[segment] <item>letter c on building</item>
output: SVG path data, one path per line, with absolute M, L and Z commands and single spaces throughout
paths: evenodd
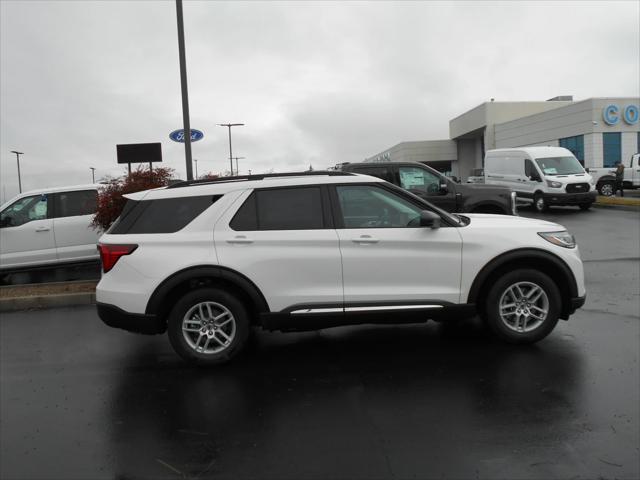
M 627 124 L 632 125 L 638 123 L 639 119 L 639 110 L 638 106 L 632 104 L 625 107 L 623 116 L 624 120 Z
M 616 125 L 619 121 L 619 107 L 614 104 L 610 104 L 603 109 L 603 118 L 605 122 L 609 125 Z

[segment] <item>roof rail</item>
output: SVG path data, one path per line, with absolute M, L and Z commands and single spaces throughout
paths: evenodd
M 222 177 L 214 179 L 202 179 L 177 182 L 166 187 L 168 189 L 185 187 L 189 186 L 204 185 L 222 183 L 226 183 L 242 181 L 253 181 L 262 180 L 268 178 L 307 176 L 353 176 L 354 174 L 349 172 L 335 171 L 305 171 L 301 172 L 274 173 L 251 175 Z

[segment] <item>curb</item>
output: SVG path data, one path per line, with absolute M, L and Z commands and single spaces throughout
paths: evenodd
M 592 204 L 592 207 L 608 209 L 614 209 L 630 211 L 640 212 L 640 205 L 629 205 L 602 203 L 596 202 Z
M 59 294 L 40 296 L 7 298 L 0 300 L 0 313 L 12 312 L 22 310 L 51 308 L 64 307 L 95 304 L 95 292 L 80 292 L 82 293 Z

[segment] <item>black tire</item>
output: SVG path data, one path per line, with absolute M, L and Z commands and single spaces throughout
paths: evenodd
M 611 181 L 606 181 L 597 185 L 597 189 L 600 195 L 605 196 L 611 196 L 615 195 L 615 182 Z
M 579 207 L 581 210 L 586 211 L 590 209 L 592 205 L 592 203 L 583 203 L 585 204 L 580 204 Z
M 555 327 L 558 321 L 561 309 L 561 297 L 557 285 L 545 274 L 536 270 L 528 269 L 519 269 L 507 273 L 497 280 L 489 291 L 485 307 L 486 323 L 492 333 L 500 339 L 510 343 L 521 344 L 527 344 L 534 343 L 546 337 Z M 507 316 L 507 320 L 503 320 L 500 314 L 500 302 L 503 297 L 505 302 L 513 302 L 513 298 L 508 291 L 515 285 L 520 285 L 525 294 L 529 292 L 533 293 L 532 298 L 538 294 L 526 289 L 531 285 L 534 285 L 543 291 L 546 296 L 547 308 L 547 313 L 542 320 L 538 318 L 525 320 L 525 327 L 532 328 L 527 331 L 517 331 L 515 310 L 513 316 Z M 536 310 L 532 310 L 538 306 L 530 307 L 525 307 L 538 315 L 543 316 Z M 546 299 L 542 298 L 534 303 L 541 306 Z
M 536 211 L 540 213 L 548 211 L 548 206 L 544 199 L 543 195 L 537 193 L 534 197 L 534 207 Z
M 203 288 L 187 293 L 176 303 L 169 316 L 168 323 L 168 333 L 169 339 L 176 353 L 188 362 L 207 366 L 225 363 L 238 355 L 246 344 L 250 329 L 249 316 L 245 307 L 236 297 L 223 290 L 212 288 Z M 191 328 L 196 329 L 188 332 L 183 332 L 183 321 L 191 309 L 195 309 L 193 313 L 189 315 Z M 216 322 L 207 314 L 205 301 L 210 306 L 213 317 L 225 313 L 225 317 Z M 195 345 L 202 347 L 209 345 L 209 352 L 199 351 L 193 345 L 197 338 Z M 198 305 L 203 305 L 204 318 L 200 318 Z M 227 345 L 223 345 L 226 341 L 224 335 L 231 338 Z M 222 326 L 218 324 L 231 320 Z

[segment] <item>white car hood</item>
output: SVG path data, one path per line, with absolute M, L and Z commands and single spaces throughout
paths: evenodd
M 487 214 L 462 214 L 463 216 L 468 217 L 471 221 L 469 225 L 463 228 L 490 228 L 504 230 L 514 229 L 523 230 L 529 230 L 539 232 L 544 231 L 548 232 L 555 231 L 562 231 L 567 229 L 564 226 L 544 220 L 527 218 L 518 216 Z

